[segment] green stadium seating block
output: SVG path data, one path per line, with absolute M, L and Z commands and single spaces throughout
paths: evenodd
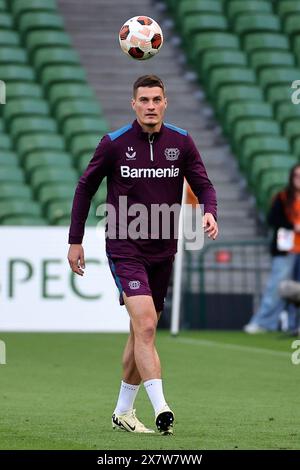
M 13 151 L 9 150 L 1 150 L 0 155 L 0 166 L 1 168 L 6 167 L 16 167 L 18 164 L 18 160 L 16 155 Z
M 5 46 L 4 46 L 0 48 L 0 63 L 1 65 L 12 64 L 26 64 L 27 62 L 27 58 L 25 50 L 24 50 L 20 48 Z
M 80 65 L 79 55 L 76 51 L 69 48 L 47 47 L 43 47 L 36 52 L 34 56 L 34 67 L 39 75 L 45 67 L 49 65 Z
M 226 113 L 227 108 L 230 103 L 244 101 L 244 100 L 257 102 L 263 100 L 263 94 L 261 89 L 256 85 L 226 85 L 221 88 L 217 93 L 216 102 L 216 107 L 219 115 Z
M 13 25 L 13 23 L 10 15 L 9 14 L 2 11 L 0 11 L 0 30 L 11 30 Z
M 103 119 L 92 117 L 76 117 L 72 118 L 69 118 L 65 123 L 63 127 L 63 133 L 68 143 L 73 138 L 80 135 L 87 134 L 93 132 L 98 133 L 102 135 L 107 134 L 108 130 L 106 123 Z
M 243 67 L 247 66 L 247 58 L 245 54 L 241 51 L 229 50 L 210 50 L 203 54 L 201 62 L 199 64 L 195 64 L 196 69 L 203 74 L 203 79 L 213 68 L 224 66 L 224 67 L 233 66 L 238 66 Z
M 41 99 L 23 98 L 25 99 L 15 99 L 8 102 L 7 103 L 4 108 L 4 112 L 3 116 L 8 125 L 10 125 L 11 121 L 16 118 L 21 116 L 25 117 L 38 116 L 49 116 L 49 110 L 47 102 Z
M 276 136 L 280 135 L 280 129 L 279 124 L 275 121 L 263 119 L 258 119 L 254 120 L 248 119 L 242 119 L 237 122 L 233 133 L 231 137 L 233 140 L 235 147 L 237 148 L 242 144 L 244 139 L 249 136 L 262 134 L 267 135 L 272 135 Z
M 49 151 L 65 151 L 65 145 L 64 141 L 61 136 L 53 134 L 46 134 L 41 134 L 24 135 L 18 139 L 17 145 L 17 149 L 20 156 L 20 161 L 23 162 L 27 154 L 34 152 Z
M 5 183 L 12 183 L 16 184 L 24 183 L 24 176 L 22 170 L 18 167 L 13 168 L 11 167 L 0 167 L 0 186 Z
M 76 188 L 72 185 L 61 184 L 49 185 L 45 184 L 41 189 L 39 193 L 39 201 L 43 208 L 44 211 L 48 206 L 51 202 L 55 202 L 61 200 L 72 200 L 74 195 L 75 189 Z
M 1 151 L 4 150 L 10 150 L 12 147 L 12 143 L 10 138 L 9 135 L 5 134 L 0 134 L 0 147 Z
M 32 198 L 31 190 L 29 186 L 24 184 L 15 184 L 15 182 L 11 182 L 9 183 L 3 182 L 0 186 L 0 199 L 1 201 L 6 200 L 11 200 L 15 199 L 22 200 L 31 200 Z
M 284 22 L 283 29 L 286 34 L 292 37 L 295 35 L 299 35 L 300 33 L 300 13 L 296 14 L 294 14 L 290 16 L 288 16 Z
M 257 196 L 258 202 L 260 207 L 266 210 L 269 205 L 271 201 L 272 194 L 276 191 L 281 189 L 286 186 L 289 176 L 289 170 L 285 170 L 279 169 L 281 170 L 270 170 L 263 175 L 260 181 L 260 186 L 257 190 Z
M 234 23 L 234 28 L 237 33 L 242 36 L 248 33 L 269 32 L 280 32 L 281 28 L 279 19 L 276 15 L 259 13 L 257 14 L 242 14 L 237 17 Z
M 14 17 L 17 22 L 21 15 L 25 13 L 32 13 L 36 12 L 40 13 L 43 11 L 50 11 L 55 12 L 57 8 L 55 0 L 25 0 L 27 1 L 21 0 L 15 0 L 11 2 L 11 10 Z
M 234 128 L 235 124 L 236 124 L 241 120 L 239 119 L 251 118 L 255 119 L 258 118 L 273 119 L 273 114 L 272 107 L 267 103 L 248 101 L 244 101 L 240 102 L 236 102 L 229 104 L 225 117 L 225 127 L 226 131 L 230 133 Z
M 26 65 L 20 64 L 14 64 L 12 65 L 0 65 L 0 74 L 1 80 L 4 80 L 6 82 L 15 81 L 20 82 L 24 82 L 28 81 L 30 82 L 35 80 L 35 76 L 34 72 L 32 68 Z
M 12 199 L 12 200 L 0 202 L 0 222 L 2 222 L 5 218 L 13 216 L 25 216 L 23 215 L 34 217 L 40 217 L 41 214 L 39 205 L 36 202 L 28 200 L 22 200 Z
M 227 31 L 227 24 L 226 20 L 223 15 L 195 14 L 195 15 L 183 17 L 182 22 L 182 32 L 184 41 L 185 41 L 189 47 L 189 41 L 193 41 L 193 36 L 197 33 L 202 33 L 210 31 Z
M 49 92 L 48 88 L 58 83 L 63 83 L 67 82 L 72 83 L 86 83 L 86 73 L 81 67 L 77 66 L 48 66 L 43 69 L 41 76 L 41 80 L 44 87 L 47 91 L 48 94 Z
M 61 126 L 63 125 L 65 121 L 69 118 L 76 117 L 82 117 L 87 116 L 92 117 L 100 117 L 101 111 L 97 101 L 93 101 L 90 99 L 75 99 L 73 100 L 66 100 L 62 101 L 58 104 L 56 108 L 55 113 L 56 118 Z
M 228 33 L 212 32 L 207 33 L 198 33 L 194 36 L 193 41 L 193 47 L 187 52 L 192 60 L 199 60 L 199 57 L 205 52 L 211 49 L 232 49 L 239 50 L 240 47 L 238 38 L 234 34 Z
M 266 95 L 267 100 L 273 105 L 274 109 L 275 109 L 277 105 L 283 102 L 291 101 L 293 91 L 294 91 L 291 87 L 289 82 L 289 84 L 283 85 L 274 85 L 268 88 Z
M 286 138 L 282 136 L 268 135 L 251 135 L 253 136 L 246 137 L 243 142 L 243 146 L 242 146 L 238 156 L 241 168 L 245 170 L 251 162 L 254 157 L 259 154 L 272 154 L 280 152 L 282 154 L 291 154 L 291 147 L 289 142 Z
M 276 117 L 277 121 L 284 125 L 289 121 L 298 120 L 299 123 L 300 115 L 300 106 L 292 104 L 292 102 L 285 102 L 278 104 L 276 111 Z
M 298 117 L 299 118 L 291 121 L 292 120 L 290 120 L 285 123 L 284 122 L 283 131 L 284 135 L 292 142 L 294 141 L 292 140 L 300 136 L 300 118 Z
M 283 34 L 277 33 L 249 33 L 244 37 L 243 41 L 244 49 L 249 53 L 259 50 L 264 49 L 278 50 L 289 51 L 290 46 L 289 45 L 289 41 L 287 37 Z
M 89 152 L 94 155 L 95 150 L 99 143 L 102 137 L 102 135 L 98 133 L 94 133 L 94 134 L 83 136 L 74 137 L 71 142 L 70 147 L 70 151 L 73 155 L 76 160 L 84 153 Z
M 37 133 L 57 133 L 57 126 L 55 120 L 49 117 L 44 117 L 40 116 L 38 117 L 34 117 L 30 116 L 29 118 L 25 120 L 21 117 L 14 119 L 10 127 L 10 133 L 14 140 L 18 139 L 20 136 L 28 134 Z
M 203 0 L 189 0 L 185 1 L 180 1 L 175 11 L 176 18 L 179 22 L 183 17 L 200 13 L 222 14 L 222 5 L 219 1 Z
M 267 90 L 270 86 L 275 85 L 286 84 L 287 86 L 291 86 L 291 83 L 295 80 L 299 79 L 299 70 L 295 68 L 275 67 L 271 67 L 273 68 L 269 68 L 262 70 L 259 74 L 259 81 L 264 90 Z
M 296 13 L 300 13 L 300 4 L 298 0 L 287 0 L 283 1 L 277 2 L 277 6 L 276 4 L 278 14 L 283 18 L 287 18 L 286 17 L 291 15 L 292 16 Z
M 42 89 L 39 85 L 35 83 L 27 82 L 23 83 L 21 82 L 13 83 L 15 82 L 11 82 L 9 83 L 8 83 L 6 88 L 7 102 L 8 103 L 15 98 L 42 98 Z
M 259 50 L 261 51 L 256 51 L 252 53 L 250 62 L 252 67 L 258 72 L 263 68 L 270 67 L 278 66 L 293 67 L 295 66 L 295 62 L 294 57 L 290 52 L 286 51 L 269 51 L 267 52 Z
M 63 18 L 55 13 L 41 12 L 31 13 L 33 12 L 23 13 L 20 18 L 18 27 L 21 35 L 24 40 L 26 36 L 29 32 L 36 30 L 43 30 L 41 29 L 50 30 L 63 30 L 64 28 Z
M 71 166 L 72 161 L 71 157 L 68 153 L 64 152 L 54 151 L 43 151 L 39 152 L 34 152 L 27 155 L 23 162 L 24 167 L 27 173 L 31 173 L 38 168 L 45 167 L 51 168 L 51 167 L 55 168 L 59 168 L 68 170 Z
M 297 157 L 291 154 L 282 154 L 278 153 L 276 154 L 268 154 L 270 155 L 262 154 L 257 154 L 249 166 L 247 174 L 248 175 L 251 186 L 254 187 L 258 184 L 259 186 L 262 176 L 266 173 L 271 169 L 282 170 L 290 170 L 297 162 Z
M 46 213 L 48 219 L 52 225 L 56 225 L 59 221 L 61 218 L 65 219 L 69 217 L 70 218 L 71 211 L 72 205 L 71 200 L 62 200 L 60 201 L 50 202 L 47 208 Z
M 78 175 L 72 167 L 67 171 L 62 171 L 61 168 L 48 168 L 42 167 L 36 169 L 32 174 L 30 179 L 30 183 L 36 197 L 39 198 L 39 192 L 44 185 L 48 185 L 52 184 L 53 188 L 58 184 L 73 185 L 73 189 L 78 181 Z
M 20 41 L 19 36 L 15 31 L 9 30 L 8 31 L 4 30 L 5 31 L 1 31 L 0 38 L 0 47 L 7 46 L 20 46 Z
M 58 47 L 71 48 L 71 43 L 70 38 L 65 31 L 40 30 L 39 30 L 28 33 L 26 37 L 26 46 L 28 49 L 31 58 L 34 54 L 34 53 L 39 50 L 46 47 Z
M 62 108 L 67 105 L 68 100 L 74 100 L 72 99 L 87 101 L 92 103 L 92 101 L 96 102 L 94 94 L 91 88 L 86 86 L 86 84 L 76 83 L 70 83 L 66 84 L 57 84 L 52 86 L 48 96 L 51 107 L 53 109 L 59 104 L 63 102 Z M 100 105 L 97 102 L 97 106 L 100 111 Z
M 263 14 L 268 13 L 272 13 L 272 6 L 269 1 L 257 0 L 253 0 L 249 1 L 245 0 L 242 1 L 238 0 L 227 2 L 228 4 L 226 11 L 227 15 L 232 23 L 239 15 L 249 13 Z
M 215 95 L 220 87 L 226 85 L 234 85 L 232 84 L 241 85 L 243 84 L 248 85 L 256 85 L 256 78 L 254 72 L 250 68 L 242 67 L 228 67 L 226 68 L 217 68 L 213 70 L 209 75 L 209 80 L 208 84 L 209 94 L 212 98 Z

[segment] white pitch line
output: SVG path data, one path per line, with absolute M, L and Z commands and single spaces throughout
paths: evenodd
M 290 357 L 293 351 L 289 352 L 277 351 L 268 349 L 238 345 L 233 344 L 229 343 L 224 343 L 215 341 L 190 338 L 180 337 L 172 339 L 178 342 L 188 344 L 192 344 L 200 346 L 218 347 L 223 349 L 227 349 L 240 351 L 253 353 L 257 353 L 268 354 L 274 356 L 286 357 Z

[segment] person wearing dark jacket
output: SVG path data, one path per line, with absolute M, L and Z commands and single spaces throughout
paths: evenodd
M 271 270 L 265 290 L 259 308 L 244 328 L 245 333 L 253 334 L 277 330 L 281 313 L 285 311 L 286 301 L 280 297 L 278 289 L 281 282 L 293 278 L 299 262 L 300 246 L 300 165 L 296 164 L 291 170 L 288 184 L 286 188 L 274 196 L 268 216 L 268 223 L 273 230 L 273 234 L 270 249 L 272 260 Z

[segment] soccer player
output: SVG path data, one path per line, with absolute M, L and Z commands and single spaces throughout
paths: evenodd
M 111 230 L 109 216 L 106 240 L 106 250 L 111 271 L 120 293 L 120 304 L 126 306 L 130 319 L 130 332 L 123 356 L 123 375 L 118 400 L 112 418 L 112 426 L 130 432 L 146 433 L 154 431 L 145 427 L 137 418 L 133 407 L 141 382 L 143 384 L 153 407 L 157 429 L 162 435 L 173 434 L 174 414 L 168 405 L 164 396 L 160 361 L 155 345 L 157 323 L 162 312 L 177 245 L 177 241 L 172 223 L 169 238 L 163 237 L 160 229 L 152 231 L 152 227 L 144 230 L 139 237 L 131 236 L 129 226 L 133 219 L 129 208 L 138 203 L 148 210 L 146 218 L 150 223 L 152 206 L 181 204 L 184 176 L 204 208 L 203 227 L 208 236 L 215 240 L 218 233 L 216 218 L 216 193 L 208 177 L 199 153 L 192 139 L 185 130 L 163 122 L 167 101 L 164 84 L 160 78 L 154 75 L 146 75 L 137 79 L 133 86 L 132 107 L 136 114 L 136 121 L 104 136 L 99 144 L 86 170 L 79 180 L 74 196 L 69 237 L 70 246 L 68 256 L 72 271 L 82 276 L 85 265 L 82 243 L 85 224 L 92 198 L 104 177 L 107 177 L 107 201 L 116 211 L 113 227 L 116 231 Z M 120 199 L 127 196 L 128 217 L 124 223 L 123 204 Z M 126 224 L 126 237 L 120 234 Z

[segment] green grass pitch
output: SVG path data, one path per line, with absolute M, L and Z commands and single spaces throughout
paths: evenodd
M 179 337 L 173 338 L 166 332 L 159 332 L 157 342 L 162 362 L 166 396 L 176 415 L 175 436 L 139 435 L 112 430 L 110 421 L 119 389 L 121 369 L 120 359 L 126 336 L 119 334 L 25 334 L 1 333 L 0 339 L 6 342 L 8 364 L 0 366 L 0 449 L 94 449 L 110 450 L 139 449 L 144 450 L 177 449 L 300 449 L 300 410 L 299 403 L 300 365 L 293 365 L 291 359 L 293 338 L 284 338 L 277 334 L 251 337 L 239 332 L 182 332 Z M 153 427 L 154 421 L 152 410 L 145 391 L 141 389 L 136 404 L 137 414 L 146 425 Z

